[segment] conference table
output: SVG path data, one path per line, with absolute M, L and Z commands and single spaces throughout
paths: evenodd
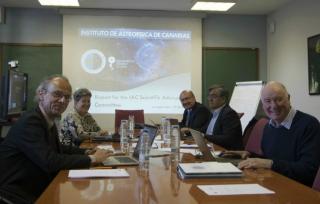
M 248 169 L 243 171 L 243 177 L 237 178 L 186 179 L 188 180 L 182 180 L 178 177 L 176 169 L 179 162 L 201 162 L 201 159 L 197 159 L 191 154 L 185 153 L 178 156 L 174 155 L 150 158 L 149 172 L 141 171 L 136 166 L 118 167 L 126 169 L 130 177 L 122 178 L 98 178 L 68 179 L 68 170 L 60 171 L 51 183 L 35 203 L 40 204 L 72 204 L 93 203 L 97 204 L 118 203 L 137 203 L 141 204 L 154 203 L 181 203 L 185 204 L 202 203 L 231 204 L 248 204 L 252 203 L 265 204 L 320 204 L 320 193 L 308 187 L 268 169 Z M 210 196 L 206 194 L 197 187 L 197 185 L 218 185 L 221 184 L 258 184 L 276 193 L 272 194 L 246 195 Z M 94 146 L 97 144 L 90 144 L 89 145 Z

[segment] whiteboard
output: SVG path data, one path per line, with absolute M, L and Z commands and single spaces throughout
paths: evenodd
M 256 114 L 260 100 L 260 93 L 262 89 L 264 84 L 263 81 L 249 81 L 245 82 L 236 82 L 229 105 L 237 112 L 240 113 L 244 113 L 244 114 L 241 118 L 242 131 L 245 131 L 244 130 L 248 124 Z

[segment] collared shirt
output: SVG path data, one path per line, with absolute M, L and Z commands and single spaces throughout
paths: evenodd
M 216 109 L 211 111 L 212 115 L 212 117 L 207 129 L 206 134 L 209 135 L 213 135 L 213 129 L 215 125 L 217 119 L 222 109 L 225 105 L 222 106 Z
M 281 125 L 277 125 L 277 124 L 274 120 L 270 119 L 269 124 L 270 125 L 276 128 L 280 128 L 278 127 L 282 126 L 289 130 L 292 124 L 293 119 L 296 113 L 296 110 L 293 108 L 291 108 L 288 114 L 284 120 L 279 124 Z

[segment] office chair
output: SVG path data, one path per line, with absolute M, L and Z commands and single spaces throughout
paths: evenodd
M 320 166 L 319 168 L 313 184 L 312 188 L 320 192 Z
M 263 133 L 264 128 L 266 124 L 267 124 L 269 120 L 265 118 L 261 118 L 255 123 L 250 133 L 249 134 L 248 140 L 245 146 L 245 150 L 258 155 L 262 155 L 261 145 L 261 141 Z
M 257 122 L 258 121 L 255 117 L 251 119 L 245 128 L 243 133 L 243 137 L 242 139 L 244 148 L 246 146 L 247 142 L 251 132 L 252 132 L 252 130 L 254 126 Z
M 116 109 L 115 112 L 115 131 L 117 134 L 121 123 L 121 120 L 128 120 L 130 114 L 134 116 L 135 123 L 138 124 L 136 123 L 144 124 L 144 110 L 124 110 Z
M 178 119 L 172 118 L 168 118 L 170 122 L 170 125 L 179 125 L 179 123 Z

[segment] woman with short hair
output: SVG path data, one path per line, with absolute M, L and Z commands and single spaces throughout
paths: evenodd
M 108 134 L 108 131 L 102 130 L 92 116 L 88 111 L 90 107 L 91 103 L 91 98 L 92 94 L 87 88 L 82 88 L 75 91 L 73 95 L 74 103 L 74 110 L 66 116 L 63 120 L 63 124 L 61 129 L 62 135 L 63 133 L 62 143 L 74 146 L 79 146 L 82 141 L 96 136 L 100 136 Z

